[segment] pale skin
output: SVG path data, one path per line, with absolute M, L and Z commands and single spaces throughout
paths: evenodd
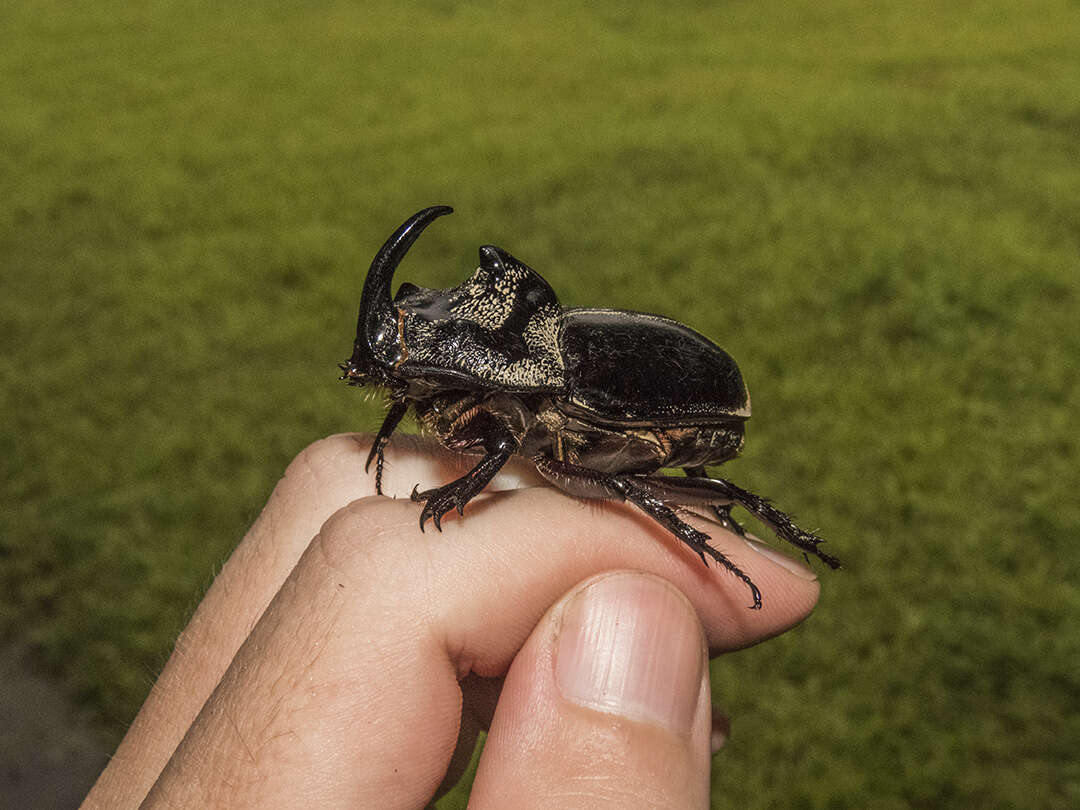
M 400 435 L 389 444 L 383 482 L 385 497 L 374 496 L 374 479 L 363 470 L 371 437 L 340 435 L 317 442 L 293 460 L 262 513 L 215 579 L 115 755 L 82 806 L 87 807 L 352 807 L 423 808 L 458 777 L 481 728 L 489 729 L 469 807 L 707 807 L 712 750 L 720 741 L 712 726 L 708 657 L 760 642 L 801 622 L 813 608 L 820 590 L 811 570 L 771 549 L 762 550 L 702 519 L 693 521 L 759 585 L 764 609 L 749 611 L 746 585 L 723 571 L 704 567 L 693 552 L 629 505 L 577 501 L 543 484 L 525 462 L 512 461 L 481 497 L 443 520 L 443 532 L 418 530 L 419 507 L 407 493 L 445 483 L 465 471 L 473 460 L 447 453 L 429 441 Z

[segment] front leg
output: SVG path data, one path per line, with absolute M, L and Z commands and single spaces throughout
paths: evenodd
M 499 470 L 519 449 L 519 441 L 505 423 L 487 411 L 479 411 L 467 422 L 459 426 L 444 442 L 451 448 L 463 450 L 481 445 L 486 453 L 477 465 L 462 477 L 441 487 L 421 492 L 415 487 L 411 495 L 412 501 L 426 501 L 420 517 L 420 527 L 422 532 L 427 519 L 431 518 L 437 529 L 441 531 L 441 517 L 454 508 L 462 515 L 465 505 L 483 490 Z
M 374 440 L 365 464 L 365 473 L 369 472 L 372 461 L 377 459 L 375 478 L 375 490 L 378 495 L 382 495 L 381 481 L 384 463 L 384 449 L 390 437 L 407 411 L 408 405 L 400 401 L 394 401 L 391 406 Z

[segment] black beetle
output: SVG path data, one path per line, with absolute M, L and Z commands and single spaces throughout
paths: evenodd
M 340 366 L 349 385 L 376 385 L 388 389 L 390 408 L 372 446 L 365 470 L 376 461 L 375 486 L 380 495 L 385 444 L 411 405 L 420 424 L 432 432 L 450 449 L 484 454 L 465 476 L 438 488 L 412 494 L 413 501 L 424 501 L 419 528 L 430 518 L 439 529 L 441 517 L 454 508 L 460 513 L 514 453 L 528 457 L 544 479 L 577 498 L 629 500 L 692 548 L 705 563 L 708 554 L 751 588 L 754 610 L 761 607 L 760 591 L 739 567 L 708 544 L 709 537 L 680 518 L 679 507 L 708 506 L 726 529 L 745 534 L 729 513 L 738 504 L 770 527 L 778 536 L 836 569 L 840 562 L 819 549 L 822 539 L 798 527 L 769 501 L 722 479 L 706 477 L 706 468 L 734 458 L 741 449 L 751 402 L 737 365 L 726 352 L 690 328 L 661 316 L 609 309 L 562 309 L 552 288 L 538 273 L 496 246 L 480 247 L 480 267 L 461 286 L 443 291 L 403 283 L 393 297 L 390 286 L 396 266 L 424 229 L 436 218 L 453 210 L 439 205 L 419 211 L 393 232 L 374 258 L 364 284 L 352 357 Z M 667 467 L 683 467 L 686 478 L 655 474 Z

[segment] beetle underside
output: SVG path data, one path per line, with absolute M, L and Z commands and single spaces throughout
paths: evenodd
M 480 267 L 463 285 L 444 291 L 403 284 L 392 298 L 389 289 L 397 263 L 428 224 L 452 209 L 442 206 L 421 210 L 399 227 L 378 252 L 365 281 L 353 354 L 341 367 L 349 384 L 387 388 L 391 405 L 372 445 L 365 470 L 375 461 L 375 489 L 380 495 L 386 443 L 411 406 L 420 424 L 451 450 L 482 455 L 471 471 L 450 483 L 410 496 L 422 504 L 420 530 L 430 518 L 440 531 L 442 517 L 455 508 L 460 514 L 514 454 L 528 458 L 546 480 L 576 498 L 629 501 L 685 543 L 706 563 L 709 557 L 745 583 L 752 593 L 754 610 L 762 606 L 760 590 L 736 564 L 708 544 L 709 537 L 682 519 L 689 507 L 709 508 L 723 527 L 739 535 L 746 534 L 729 512 L 740 505 L 789 544 L 837 569 L 840 561 L 820 550 L 821 538 L 804 530 L 770 502 L 723 479 L 708 477 L 706 470 L 738 455 L 751 405 L 737 365 L 723 350 L 686 326 L 659 316 L 613 310 L 561 309 L 553 290 L 536 272 L 501 249 L 489 245 L 480 249 Z M 683 468 L 683 478 L 658 474 L 664 468 Z
M 743 537 L 746 531 L 731 517 L 731 508 L 739 505 L 770 528 L 779 537 L 836 569 L 840 561 L 820 550 L 821 538 L 800 528 L 766 499 L 747 491 L 726 480 L 707 477 L 706 466 L 717 465 L 737 455 L 742 443 L 742 424 L 616 430 L 609 426 L 588 426 L 578 421 L 573 431 L 554 431 L 541 419 L 557 406 L 549 400 L 543 404 L 509 394 L 478 395 L 472 392 L 454 392 L 424 399 L 393 401 L 369 453 L 365 470 L 375 463 L 376 492 L 382 494 L 381 483 L 386 443 L 411 404 L 421 424 L 451 450 L 484 454 L 467 474 L 442 486 L 422 492 L 414 488 L 411 499 L 425 504 L 420 516 L 421 531 L 429 518 L 440 531 L 442 517 L 452 510 L 462 514 L 467 503 L 482 492 L 502 466 L 514 455 L 527 456 L 545 479 L 564 492 L 579 498 L 624 501 L 634 504 L 695 551 L 706 565 L 708 556 L 745 583 L 752 593 L 752 609 L 761 608 L 761 593 L 749 576 L 725 555 L 708 544 L 709 536 L 690 525 L 681 514 L 686 507 L 708 507 L 723 527 Z M 656 474 L 661 468 L 681 466 L 687 476 L 682 478 Z M 646 462 L 643 447 L 651 448 L 652 455 Z M 607 462 L 588 467 L 580 461 Z M 712 439 L 712 446 L 700 440 L 703 435 Z M 696 447 L 697 457 L 689 454 Z

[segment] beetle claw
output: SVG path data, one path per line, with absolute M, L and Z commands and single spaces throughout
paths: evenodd
M 438 531 L 442 531 L 441 520 L 450 510 L 456 507 L 458 512 L 463 515 L 465 501 L 457 496 L 453 490 L 448 487 L 431 489 L 420 492 L 417 483 L 410 495 L 410 499 L 415 502 L 425 502 L 421 515 L 421 529 L 426 521 L 430 519 Z

